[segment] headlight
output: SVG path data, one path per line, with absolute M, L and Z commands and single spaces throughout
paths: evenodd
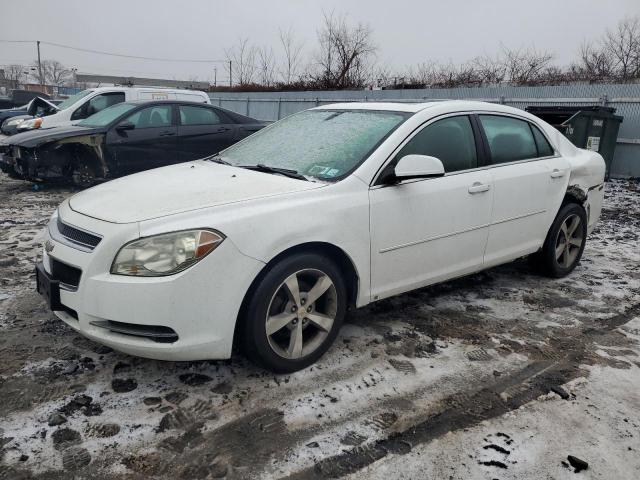
M 163 276 L 175 274 L 188 268 L 203 258 L 220 245 L 225 238 L 222 234 L 208 230 L 190 230 L 158 235 L 137 240 L 123 246 L 116 256 L 111 268 L 111 274 L 134 276 Z
M 3 125 L 3 126 L 8 127 L 12 127 L 17 125 L 25 121 L 25 119 L 19 118 L 15 119 L 11 119 L 6 121 Z
M 20 123 L 17 128 L 17 129 L 22 130 L 35 129 L 40 128 L 40 127 L 42 123 L 42 119 L 40 118 L 34 118 L 36 119 L 25 120 Z

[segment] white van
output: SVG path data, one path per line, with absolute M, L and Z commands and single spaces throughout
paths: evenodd
M 74 124 L 112 105 L 126 101 L 139 100 L 179 100 L 210 104 L 210 97 L 204 92 L 199 91 L 152 87 L 103 87 L 84 90 L 68 98 L 56 106 L 51 104 L 51 114 L 23 121 L 17 128 L 19 132 L 42 128 L 48 128 L 66 125 Z

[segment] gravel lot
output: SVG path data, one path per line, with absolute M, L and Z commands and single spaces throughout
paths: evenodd
M 385 300 L 351 314 L 335 345 L 317 365 L 292 375 L 275 376 L 257 368 L 238 355 L 226 362 L 160 362 L 126 356 L 80 337 L 47 311 L 34 289 L 33 263 L 39 253 L 42 229 L 56 205 L 72 191 L 61 189 L 32 190 L 29 184 L 0 177 L 0 479 L 285 478 L 421 479 L 568 478 L 640 479 L 640 184 L 635 181 L 608 182 L 601 225 L 590 236 L 582 263 L 568 279 L 552 280 L 533 274 L 524 260 L 456 281 Z M 588 468 L 578 474 L 566 458 L 571 455 L 588 462 Z

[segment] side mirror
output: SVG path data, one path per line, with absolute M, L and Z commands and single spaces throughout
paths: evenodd
M 394 174 L 397 181 L 418 178 L 430 178 L 444 176 L 445 172 L 443 164 L 438 158 L 426 155 L 410 154 L 401 158 L 396 165 L 394 170 Z
M 131 123 L 133 122 L 126 121 L 119 124 L 115 127 L 116 131 L 121 132 L 122 132 L 135 129 L 135 124 Z

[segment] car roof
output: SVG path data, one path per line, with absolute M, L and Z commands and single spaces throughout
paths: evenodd
M 335 109 L 346 110 L 361 110 L 384 111 L 415 113 L 438 106 L 438 110 L 445 110 L 449 108 L 453 111 L 476 110 L 508 113 L 516 111 L 520 113 L 525 113 L 520 110 L 506 106 L 487 102 L 460 100 L 437 100 L 439 101 L 421 102 L 360 102 L 338 103 L 319 106 L 314 108 L 316 110 L 331 110 Z
M 202 105 L 212 107 L 212 105 L 204 102 L 200 102 L 183 99 L 138 99 L 134 100 L 129 100 L 121 103 L 136 105 L 147 104 L 160 103 L 158 104 L 165 103 L 174 103 L 194 105 Z
M 170 87 L 138 86 L 131 86 L 115 85 L 113 86 L 108 86 L 88 88 L 87 89 L 95 92 L 100 91 L 119 90 L 118 91 L 124 90 L 137 91 L 147 91 L 170 92 L 189 93 L 191 94 L 196 93 L 199 95 L 206 95 L 206 92 L 199 90 L 189 89 Z

